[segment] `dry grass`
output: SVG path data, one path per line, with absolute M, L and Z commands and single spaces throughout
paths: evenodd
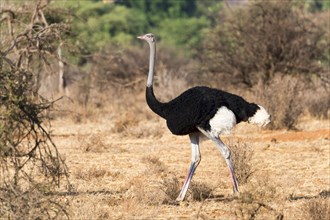
M 155 176 L 144 175 L 140 175 L 140 176 L 133 178 L 129 183 L 130 187 L 129 188 L 126 192 L 125 194 L 125 198 L 132 201 L 133 202 L 137 202 L 142 204 L 151 205 L 161 205 L 163 202 L 165 198 L 165 194 L 160 190 L 162 185 L 160 181 L 156 180 Z
M 154 156 L 145 156 L 142 158 L 142 162 L 146 164 L 148 172 L 159 174 L 163 173 L 163 172 L 167 171 L 167 170 L 164 164 L 160 161 L 158 157 Z
M 245 143 L 243 143 L 240 141 L 236 142 L 238 143 L 232 143 L 228 145 L 230 149 L 233 162 L 235 168 L 235 172 L 237 179 L 240 184 L 245 184 L 251 176 L 255 170 L 254 171 L 255 167 L 252 166 L 251 162 L 253 155 L 254 151 L 253 150 L 250 146 Z
M 50 195 L 46 195 L 35 188 L 40 187 L 39 185 L 35 187 L 23 190 L 21 189 L 16 189 L 15 193 L 9 190 L 1 189 L 0 194 L 2 198 L 7 198 L 7 200 L 1 200 L 0 213 L 0 219 L 69 219 L 69 215 L 68 211 L 69 207 L 69 198 L 59 198 L 55 196 Z
M 126 193 L 129 197 L 148 205 L 172 204 L 174 202 L 180 191 L 179 181 L 175 176 L 169 173 L 167 167 L 160 161 L 158 157 L 154 156 L 144 156 L 141 161 L 146 164 L 146 168 L 144 172 L 137 177 L 133 178 L 130 182 L 130 188 Z
M 209 198 L 214 196 L 212 192 L 213 192 L 213 188 L 208 185 L 205 183 L 201 183 L 193 181 L 190 186 L 189 188 L 189 192 L 188 197 L 190 193 L 190 195 L 192 200 L 195 201 L 202 201 Z
M 103 152 L 108 148 L 104 141 L 104 139 L 102 135 L 98 134 L 91 134 L 86 137 L 86 135 L 78 135 L 78 141 L 80 144 L 80 149 L 84 152 L 102 153 Z
M 181 186 L 177 177 L 169 172 L 168 168 L 162 163 L 158 157 L 154 156 L 144 156 L 141 161 L 146 164 L 146 168 L 145 172 L 138 176 L 132 179 L 129 184 L 130 188 L 127 193 L 129 195 L 133 198 L 148 205 L 175 204 L 175 200 L 179 194 L 181 190 Z M 190 186 L 188 191 L 187 200 L 197 201 L 201 201 L 212 196 L 213 189 L 204 183 L 199 183 L 193 181 Z
M 277 192 L 277 188 L 279 187 L 278 183 L 273 182 L 269 182 L 269 177 L 266 176 L 268 175 L 264 175 L 250 182 L 249 182 L 245 190 L 241 192 L 238 198 L 237 203 L 237 207 L 235 211 L 236 216 L 241 219 L 269 218 L 270 215 L 274 219 L 283 219 L 283 214 L 280 207 L 280 210 L 273 208 L 270 204 L 274 201 L 283 201 L 283 198 L 279 198 L 279 192 Z
M 203 159 L 194 178 L 185 201 L 179 204 L 174 202 L 181 189 L 190 157 L 191 151 L 186 137 L 174 137 L 162 127 L 159 132 L 163 134 L 159 137 L 147 136 L 142 136 L 138 138 L 121 134 L 106 133 L 111 129 L 101 123 L 93 123 L 92 128 L 87 124 L 83 125 L 90 129 L 79 130 L 79 124 L 71 127 L 64 123 L 55 125 L 65 127 L 68 133 L 79 133 L 80 137 L 71 139 L 72 136 L 61 135 L 56 137 L 60 150 L 64 153 L 72 174 L 71 179 L 77 193 L 72 196 L 68 195 L 62 197 L 72 200 L 70 215 L 71 219 L 159 219 L 168 218 L 172 219 L 181 218 L 194 219 L 198 218 L 211 219 L 281 219 L 284 215 L 284 219 L 307 219 L 302 212 L 302 203 L 305 197 L 318 195 L 320 191 L 328 188 L 329 166 L 329 140 L 326 132 L 318 132 L 318 129 L 324 129 L 325 124 L 315 123 L 311 126 L 305 121 L 304 126 L 309 129 L 303 132 L 265 131 L 261 131 L 244 124 L 238 128 L 245 132 L 238 132 L 241 136 L 235 137 L 236 142 L 224 138 L 230 147 L 237 144 L 241 165 L 235 164 L 237 171 L 242 169 L 247 176 L 247 182 L 243 184 L 239 181 L 241 193 L 233 196 L 230 181 L 227 174 L 227 168 L 211 142 L 205 141 L 202 146 L 201 151 Z M 105 147 L 100 149 L 94 149 L 90 147 L 82 147 L 82 143 L 92 142 L 89 138 L 102 142 Z M 155 129 L 159 126 L 153 118 L 142 126 L 138 124 L 135 128 L 140 130 L 143 126 Z M 249 164 L 253 174 L 246 170 L 243 164 Z M 292 193 L 296 195 L 296 201 L 289 198 Z M 94 134 L 88 134 L 88 130 L 92 130 Z M 312 150 L 314 145 L 319 151 Z M 253 155 L 247 156 L 253 149 Z M 277 142 L 271 142 L 275 137 Z
M 74 174 L 75 178 L 87 181 L 95 180 L 96 179 L 100 179 L 108 175 L 117 176 L 120 174 L 118 173 L 110 173 L 108 169 L 103 168 L 95 166 L 87 169 L 85 168 L 77 170 Z
M 179 181 L 175 176 L 171 175 L 167 175 L 167 176 L 163 178 L 162 187 L 162 191 L 165 193 L 166 197 L 163 202 L 163 204 L 172 204 L 178 196 L 181 190 L 181 185 L 180 187 Z
M 173 204 L 180 191 L 179 182 L 175 176 L 171 175 L 163 175 L 163 178 L 156 175 L 149 175 L 152 173 L 144 173 L 132 179 L 129 183 L 129 187 L 125 194 L 125 199 L 131 203 L 137 203 L 145 205 L 158 206 L 165 204 Z
M 132 112 L 126 111 L 128 112 L 124 112 L 124 113 L 117 116 L 114 122 L 114 126 L 113 131 L 117 133 L 123 133 L 128 134 L 129 132 L 129 128 L 137 126 L 138 122 L 137 116 Z

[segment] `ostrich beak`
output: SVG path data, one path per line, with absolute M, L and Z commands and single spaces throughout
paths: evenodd
M 144 40 L 144 36 L 143 35 L 142 36 L 138 36 L 136 37 L 142 40 Z

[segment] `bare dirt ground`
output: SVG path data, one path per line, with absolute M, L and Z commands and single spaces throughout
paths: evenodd
M 254 153 L 251 162 L 254 171 L 246 183 L 240 185 L 240 195 L 233 195 L 229 176 L 225 162 L 212 142 L 206 140 L 201 143 L 201 150 L 202 160 L 193 178 L 194 190 L 207 195 L 202 198 L 196 198 L 191 190 L 186 201 L 179 204 L 173 204 L 170 200 L 176 197 L 189 167 L 191 152 L 188 137 L 174 136 L 166 129 L 165 122 L 159 119 L 159 121 L 141 122 L 121 133 L 114 133 L 112 121 L 75 123 L 70 120 L 57 120 L 53 122 L 53 133 L 54 139 L 70 170 L 70 178 L 75 190 L 71 195 L 63 195 L 63 199 L 71 201 L 70 216 L 74 219 L 277 219 L 308 219 L 306 203 L 323 195 L 329 210 L 330 168 L 330 125 L 328 121 L 305 120 L 300 123 L 297 131 L 281 131 L 264 130 L 245 124 L 238 125 L 231 135 L 223 137 L 225 143 L 244 143 L 252 149 Z

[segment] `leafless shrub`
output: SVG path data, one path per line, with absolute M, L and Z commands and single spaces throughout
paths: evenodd
M 255 170 L 251 163 L 252 158 L 254 153 L 253 149 L 248 145 L 239 141 L 236 143 L 229 144 L 229 146 L 233 162 L 235 169 L 235 173 L 239 183 L 241 184 L 245 184 L 251 176 Z
M 313 22 L 312 15 L 306 14 L 302 6 L 296 1 L 256 1 L 248 6 L 228 11 L 224 16 L 219 19 L 219 25 L 211 32 L 211 36 L 207 38 L 203 62 L 211 72 L 226 74 L 233 84 L 242 83 L 251 87 L 262 77 L 263 83 L 268 82 L 276 73 L 310 75 L 321 72 L 323 68 L 319 61 L 327 60 L 325 51 L 329 44 L 329 40 L 325 35 L 327 26 Z
M 130 111 L 127 111 L 117 115 L 115 120 L 114 123 L 113 131 L 117 133 L 122 133 L 126 131 L 130 127 L 136 127 L 136 126 L 138 123 L 137 115 Z
M 104 177 L 105 176 L 109 174 L 109 171 L 106 169 L 94 166 L 88 169 L 83 169 L 79 170 L 75 173 L 75 177 L 78 179 L 80 179 L 84 180 L 89 181 Z
M 107 149 L 107 145 L 104 142 L 102 135 L 96 134 L 92 134 L 86 137 L 86 135 L 79 135 L 78 138 L 78 142 L 80 143 L 80 147 L 84 153 L 85 152 L 100 153 L 105 151 Z
M 159 94 L 160 99 L 162 99 L 165 101 L 172 99 L 177 96 L 181 93 L 188 88 L 188 72 L 185 72 L 187 71 L 181 69 L 175 70 L 167 68 L 164 64 L 160 64 L 157 73 L 157 81 L 159 85 L 156 90 L 157 90 L 156 93 Z M 162 92 L 157 92 L 157 91 L 161 91 Z
M 167 166 L 166 168 L 165 164 L 160 161 L 158 157 L 154 156 L 148 156 L 142 158 L 142 161 L 147 164 L 147 170 L 146 175 L 150 175 L 151 176 L 155 175 L 155 174 L 160 176 L 161 177 L 158 182 L 159 186 L 158 190 L 162 192 L 162 198 L 161 203 L 164 204 L 172 204 L 175 200 L 179 194 L 180 190 L 181 190 L 178 179 L 173 175 L 168 173 Z
M 141 80 L 139 77 L 147 75 L 148 69 L 148 59 L 147 61 L 148 56 L 145 56 L 145 51 L 136 49 L 132 49 L 118 50 L 118 48 L 109 48 L 94 54 L 92 58 L 91 62 L 93 66 L 90 77 L 93 82 L 92 85 L 96 87 L 100 91 L 105 91 L 112 87 L 119 87 L 123 86 L 127 88 L 134 88 L 135 83 Z
M 160 174 L 166 171 L 166 168 L 164 164 L 160 161 L 158 157 L 154 156 L 147 156 L 142 158 L 142 161 L 147 164 L 148 170 L 154 173 L 156 173 Z
M 163 200 L 163 204 L 172 204 L 178 196 L 181 190 L 181 186 L 179 185 L 179 181 L 175 176 L 171 175 L 168 175 L 164 178 L 163 178 L 161 190 L 165 193 L 165 199 Z
M 294 129 L 298 122 L 299 118 L 303 112 L 305 105 L 309 102 L 304 97 L 304 93 L 306 86 L 304 82 L 301 78 L 288 75 L 277 75 L 270 80 L 267 84 L 260 82 L 255 88 L 256 95 L 259 103 L 265 106 L 268 111 L 272 116 L 272 121 L 270 125 L 271 129 L 279 129 L 283 128 Z
M 323 119 L 329 119 L 330 115 L 330 101 L 329 96 L 325 93 L 321 94 L 320 95 L 320 96 L 316 98 L 315 96 L 310 100 L 308 110 L 311 115 L 316 118 Z
M 189 193 L 191 196 L 192 200 L 197 201 L 202 201 L 213 196 L 212 191 L 214 190 L 206 184 L 204 183 L 192 182 L 192 183 L 189 189 Z
M 47 112 L 51 109 L 53 102 L 46 101 L 38 95 L 41 74 L 50 67 L 48 59 L 57 57 L 56 52 L 59 46 L 62 33 L 68 31 L 68 26 L 64 24 L 47 24 L 43 12 L 50 1 L 35 1 L 35 4 L 20 2 L 20 7 L 15 7 L 15 2 L 8 5 L 8 9 L 1 8 L 0 31 L 1 36 L 0 49 L 0 150 L 0 218 L 18 219 L 27 218 L 31 219 L 56 218 L 69 218 L 66 209 L 66 204 L 57 198 L 45 195 L 59 186 L 61 181 L 69 187 L 67 167 L 51 137 L 49 120 Z M 29 24 L 23 24 L 28 20 Z M 5 30 L 8 34 L 3 34 Z
M 143 174 L 139 176 L 132 179 L 129 183 L 129 187 L 125 194 L 126 199 L 136 201 L 148 205 L 161 205 L 166 197 L 165 193 L 161 190 L 162 184 L 161 180 L 160 182 L 158 178 L 158 177 L 154 175 L 149 175 Z
M 317 220 L 323 220 L 330 219 L 330 204 L 329 199 L 325 198 L 313 198 L 315 199 L 311 199 L 305 202 L 303 206 L 303 210 L 305 211 L 305 215 L 306 219 Z
M 181 186 L 177 177 L 172 174 L 168 173 L 167 168 L 159 159 L 158 157 L 152 156 L 142 157 L 142 161 L 148 166 L 146 172 L 130 181 L 130 186 L 126 194 L 132 198 L 150 205 L 171 204 L 176 204 L 175 201 L 181 190 Z M 192 200 L 197 201 L 201 201 L 206 199 L 212 196 L 213 189 L 205 184 L 202 184 L 193 182 L 189 188 L 188 195 Z
M 276 199 L 277 195 L 277 186 L 273 183 L 269 182 L 267 176 L 262 177 L 264 178 L 259 178 L 254 181 L 250 181 L 245 191 L 242 192 L 241 191 L 237 201 L 237 206 L 235 210 L 235 215 L 240 219 L 254 219 L 258 217 L 265 218 L 264 214 L 266 214 L 268 218 L 283 219 L 283 215 L 282 212 L 275 209 L 270 206 L 269 203 Z
M 149 57 L 146 45 L 142 48 L 132 48 L 121 50 L 117 48 L 107 48 L 93 55 L 91 62 L 93 64 L 93 68 L 91 72 L 91 79 L 94 81 L 93 84 L 102 91 L 114 87 L 123 87 L 127 89 L 140 89 L 135 86 L 141 87 L 137 82 L 145 81 L 148 71 L 148 62 Z M 182 70 L 187 69 L 189 65 L 189 61 L 178 54 L 174 51 L 164 47 L 161 47 L 157 56 L 156 69 L 157 73 L 161 70 L 165 69 L 166 70 L 174 75 L 178 76 L 178 70 Z M 158 79 L 159 75 L 156 76 Z
M 92 55 L 92 56 L 88 61 L 92 66 L 91 70 L 86 73 L 83 79 L 80 79 L 78 84 L 80 85 L 78 89 L 77 95 L 81 96 L 84 104 L 88 103 L 93 105 L 97 102 L 105 103 L 119 99 L 118 94 L 128 94 L 144 92 L 146 79 L 148 71 L 148 62 L 149 57 L 148 52 L 148 48 L 143 43 L 143 48 L 133 47 L 124 49 L 116 48 L 107 48 Z M 155 85 L 161 89 L 168 85 L 171 89 L 161 90 L 166 92 L 166 94 L 160 94 L 161 98 L 167 98 L 175 93 L 180 92 L 188 79 L 185 76 L 195 68 L 188 59 L 174 51 L 165 47 L 161 47 L 157 56 L 155 80 Z M 100 94 L 106 93 L 113 94 L 113 98 L 110 100 L 109 95 L 99 102 Z M 74 73 L 75 75 L 80 74 Z
M 143 96 L 143 98 L 140 102 L 136 101 L 136 97 L 132 98 L 131 96 L 127 95 L 123 95 L 124 99 L 116 103 L 109 104 L 109 108 L 111 108 L 111 110 L 113 121 L 111 130 L 124 136 L 129 136 L 138 138 L 145 137 L 161 137 L 164 131 L 164 123 L 161 123 L 159 119 L 155 115 L 148 107 Z M 94 117 L 98 117 L 95 114 Z
M 49 196 L 45 196 L 43 192 L 35 187 L 22 190 L 24 189 L 14 188 L 16 189 L 0 189 L 0 198 L 5 198 L 7 199 L 2 199 L 1 203 L 0 214 L 0 218 L 7 219 L 61 219 L 65 216 L 70 216 L 66 210 L 68 209 L 68 201 L 64 202 L 57 201 Z
M 306 105 L 309 106 L 305 110 L 309 112 L 313 117 L 321 119 L 328 119 L 330 116 L 330 105 L 329 88 L 326 87 L 319 84 L 320 83 L 314 83 L 316 84 L 312 84 L 311 88 L 307 89 L 304 96 L 306 101 Z
M 151 205 L 171 204 L 175 202 L 176 197 L 178 196 L 181 189 L 180 188 L 178 179 L 167 171 L 167 167 L 160 161 L 158 157 L 152 156 L 148 156 L 141 159 L 146 164 L 146 168 L 145 172 L 133 178 L 128 184 L 127 190 L 125 194 L 126 199 L 131 200 L 131 203 L 134 203 L 134 201 L 138 201 L 140 204 Z

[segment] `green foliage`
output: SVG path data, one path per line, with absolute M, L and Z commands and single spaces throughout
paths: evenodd
M 145 30 L 146 19 L 143 14 L 134 9 L 129 9 L 123 6 L 117 6 L 112 4 L 94 3 L 89 3 L 78 9 L 77 13 L 78 19 L 74 21 L 74 30 L 77 34 L 78 38 L 89 51 L 96 51 L 108 44 L 115 44 L 123 46 L 132 41 L 134 37 L 141 33 Z
M 197 49 L 201 43 L 204 30 L 210 27 L 210 19 L 222 6 L 222 1 L 208 1 L 186 0 L 176 1 L 178 0 L 156 0 L 152 1 L 144 0 L 137 1 L 133 0 L 122 0 L 117 3 L 132 9 L 136 9 L 145 14 L 147 19 L 147 29 L 153 29 L 161 41 L 164 41 L 166 44 L 184 49 Z M 190 54 L 194 54 L 194 50 L 187 50 Z M 150 30 L 146 30 L 143 32 L 150 32 Z
M 177 18 L 175 19 L 167 19 L 163 20 L 160 24 L 157 32 L 163 42 L 164 41 L 170 45 L 176 46 L 183 47 L 187 49 L 192 49 L 197 47 L 201 42 L 203 38 L 204 31 L 209 24 L 208 20 L 204 18 Z
M 112 3 L 104 3 L 101 1 L 90 1 L 67 1 L 63 3 L 54 2 L 53 8 L 65 8 L 73 15 L 71 18 L 73 25 L 73 36 L 75 44 L 83 51 L 88 54 L 98 51 L 103 47 L 116 45 L 122 47 L 128 47 L 137 42 L 135 36 L 150 32 L 154 32 L 158 36 L 158 40 L 163 40 L 166 44 L 185 49 L 189 49 L 187 54 L 192 53 L 194 48 L 199 48 L 204 30 L 210 27 L 212 18 L 222 7 L 222 1 L 208 1 L 186 0 L 155 0 L 151 1 L 147 0 L 119 0 Z M 50 21 L 59 21 L 64 19 L 57 16 L 53 13 L 49 13 Z
M 305 0 L 305 5 L 311 12 L 315 12 L 329 10 L 330 8 L 330 0 Z
M 147 0 L 138 0 L 140 1 L 132 0 L 122 0 L 117 3 L 123 5 L 124 5 L 130 8 L 135 8 L 142 12 L 146 14 L 148 18 L 148 22 L 153 26 L 157 26 L 163 19 L 168 18 L 191 17 L 195 15 L 196 9 L 196 0 L 179 0 L 181 1 L 173 0 L 155 0 L 151 1 Z

